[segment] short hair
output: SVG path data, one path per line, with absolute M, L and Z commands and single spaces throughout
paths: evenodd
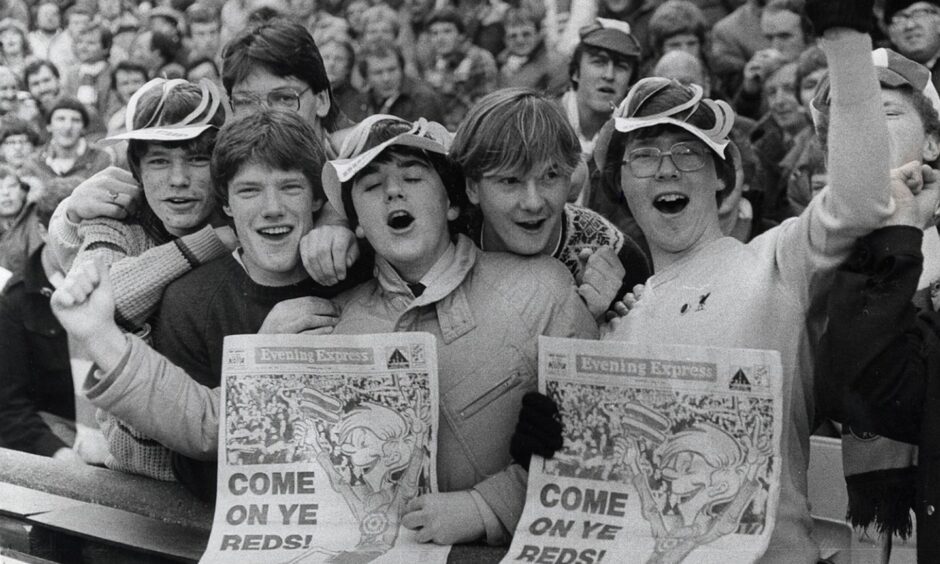
M 463 172 L 458 163 L 448 155 L 425 151 L 412 147 L 392 145 L 372 160 L 370 164 L 380 164 L 387 163 L 397 156 L 415 156 L 428 162 L 434 169 L 441 179 L 447 196 L 451 204 L 461 211 L 459 218 L 448 223 L 451 233 L 466 232 L 467 218 L 466 214 L 470 209 Z M 373 124 L 363 148 L 363 152 L 412 129 L 412 124 L 398 119 L 383 119 Z M 355 228 L 358 224 L 358 216 L 352 202 L 352 187 L 356 179 L 362 175 L 364 171 L 360 171 L 351 180 L 344 183 L 341 190 L 343 207 L 351 226 Z
M 322 58 L 310 33 L 301 24 L 281 18 L 277 18 L 247 28 L 227 44 L 223 51 L 222 82 L 229 96 L 236 84 L 242 82 L 258 66 L 276 76 L 285 77 L 293 76 L 303 81 L 316 93 L 325 91 L 329 94 L 330 110 L 321 122 L 327 131 L 333 131 L 338 127 L 342 114 L 333 96 Z
M 581 147 L 576 133 L 559 105 L 534 90 L 526 88 L 506 88 L 492 93 L 480 99 L 470 110 L 458 128 L 449 154 L 463 169 L 468 179 L 479 182 L 485 174 L 496 172 L 529 171 L 542 163 L 555 164 L 564 175 L 572 174 L 580 159 Z
M 113 41 L 113 36 L 111 30 L 99 22 L 93 21 L 88 27 L 84 28 L 79 35 L 82 36 L 97 32 L 100 34 L 100 45 L 105 52 L 106 53 L 110 52 Z
M 621 184 L 622 164 L 627 146 L 631 141 L 639 139 L 650 139 L 658 137 L 669 131 L 686 131 L 676 126 L 666 125 L 658 125 L 651 127 L 643 128 L 627 133 L 614 132 L 608 146 L 604 169 L 601 173 L 604 185 L 614 194 L 621 193 Z M 694 92 L 691 88 L 682 85 L 672 80 L 668 85 L 651 95 L 646 103 L 641 106 L 635 117 L 651 116 L 669 111 L 691 100 Z M 718 178 L 724 185 L 724 189 L 715 194 L 719 204 L 735 189 L 736 173 L 734 165 L 730 158 L 720 159 L 710 148 L 707 153 L 712 156 Z M 707 132 L 715 127 L 715 116 L 704 104 L 696 105 L 695 111 L 686 118 L 685 122 Z
M 90 122 L 90 116 L 85 106 L 76 98 L 68 96 L 63 96 L 55 100 L 51 106 L 46 111 L 45 117 L 47 124 L 51 124 L 52 118 L 55 112 L 59 110 L 72 110 L 77 112 L 81 115 L 84 127 L 87 128 Z
M 146 67 L 137 63 L 127 60 L 120 62 L 114 66 L 111 72 L 111 89 L 116 90 L 116 79 L 118 72 L 133 73 L 137 73 L 142 75 L 145 82 L 150 78 Z
M 188 8 L 185 13 L 190 31 L 192 24 L 202 24 L 211 23 L 220 24 L 220 20 L 218 16 L 213 10 L 197 1 Z
M 139 100 L 132 124 L 134 129 L 164 125 L 172 125 L 178 123 L 198 108 L 203 100 L 203 90 L 198 86 L 190 82 L 176 86 L 165 93 L 163 89 L 154 88 L 144 94 Z M 217 132 L 216 128 L 210 128 L 196 138 L 179 141 L 150 141 L 134 139 L 129 140 L 127 148 L 127 158 L 128 166 L 135 178 L 140 182 L 140 159 L 144 156 L 151 145 L 158 145 L 170 148 L 182 148 L 194 154 L 211 154 Z M 217 127 L 224 125 L 226 114 L 225 109 L 220 105 L 208 122 Z M 201 115 L 195 117 L 201 119 L 206 117 Z
M 288 171 L 299 170 L 312 186 L 314 199 L 323 201 L 326 197 L 322 185 L 322 169 L 326 161 L 325 151 L 311 125 L 296 113 L 278 109 L 262 108 L 226 125 L 219 133 L 211 161 L 211 172 L 218 203 L 227 205 L 229 184 L 244 167 L 253 165 Z
M 47 60 L 34 60 L 26 65 L 23 71 L 24 81 L 27 87 L 31 76 L 40 72 L 42 68 L 48 68 L 53 75 L 59 80 L 61 77 L 58 68 L 51 62 Z
M 801 92 L 801 85 L 804 78 L 809 75 L 819 70 L 828 68 L 828 63 L 824 51 L 817 45 L 812 45 L 802 51 L 796 62 L 797 66 L 796 72 L 795 89 L 797 100 L 801 103 L 806 102 L 802 99 Z
M 0 143 L 4 142 L 7 138 L 16 135 L 25 135 L 33 146 L 38 146 L 42 143 L 40 135 L 30 123 L 18 118 L 10 116 L 6 116 L 0 120 Z
M 622 61 L 632 63 L 634 71 L 631 77 L 631 83 L 636 79 L 638 74 L 637 69 L 639 58 L 635 56 L 630 56 L 594 46 L 586 45 L 583 42 L 578 44 L 573 53 L 568 68 L 568 75 L 574 90 L 577 90 L 578 83 L 573 77 L 580 69 L 580 64 L 583 57 L 586 53 L 593 54 L 598 54 L 603 53 L 609 56 L 616 64 Z
M 530 25 L 534 26 L 537 32 L 541 31 L 541 18 L 534 12 L 527 8 L 510 8 L 506 13 L 503 22 L 504 28 L 515 27 Z
M 661 54 L 666 41 L 675 36 L 683 34 L 692 34 L 698 38 L 702 46 L 702 54 L 707 52 L 706 40 L 709 28 L 706 18 L 700 8 L 688 0 L 669 0 L 657 8 L 653 13 L 649 21 L 648 28 L 649 40 L 654 52 Z
M 370 24 L 377 22 L 383 23 L 386 22 L 391 23 L 394 35 L 398 37 L 401 25 L 397 12 L 384 3 L 380 3 L 370 7 L 363 12 L 361 21 L 363 30 Z
M 430 29 L 431 26 L 436 23 L 449 23 L 454 25 L 460 34 L 464 34 L 466 30 L 465 24 L 462 17 L 458 11 L 452 8 L 446 7 L 440 9 L 434 10 L 428 17 L 426 21 L 425 29 Z
M 386 58 L 394 56 L 398 61 L 400 69 L 404 70 L 405 66 L 404 58 L 401 49 L 395 43 L 385 39 L 381 39 L 367 43 L 362 46 L 358 55 L 358 70 L 364 78 L 368 72 L 368 58 Z
M 812 23 L 805 11 L 805 4 L 804 0 L 769 0 L 763 9 L 762 15 L 767 14 L 784 11 L 796 14 L 800 19 L 800 26 L 804 39 L 807 43 L 811 42 L 815 36 Z

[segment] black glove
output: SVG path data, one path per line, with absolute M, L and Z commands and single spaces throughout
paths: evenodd
M 849 28 L 865 33 L 869 33 L 873 30 L 874 16 L 873 8 L 874 0 L 807 0 L 805 7 L 806 13 L 812 23 L 817 36 L 822 36 L 827 29 L 837 27 Z
M 550 458 L 563 446 L 562 427 L 559 410 L 556 402 L 547 396 L 537 392 L 530 392 L 524 395 L 518 422 L 510 443 L 510 454 L 515 462 L 528 470 L 531 456 L 537 454 L 545 458 Z

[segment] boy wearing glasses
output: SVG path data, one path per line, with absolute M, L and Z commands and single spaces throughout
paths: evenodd
M 607 339 L 643 343 L 663 343 L 779 350 L 783 365 L 784 436 L 780 502 L 770 545 L 762 561 L 816 563 L 819 549 L 809 535 L 812 523 L 808 510 L 806 476 L 814 410 L 811 333 L 819 328 L 809 311 L 829 288 L 833 271 L 850 253 L 856 238 L 878 227 L 892 213 L 888 151 L 886 143 L 857 143 L 856 139 L 887 139 L 888 131 L 871 56 L 870 24 L 871 2 L 813 2 L 808 4 L 816 29 L 824 33 L 821 43 L 829 61 L 832 90 L 829 135 L 830 186 L 814 199 L 800 217 L 790 220 L 745 244 L 722 235 L 718 218 L 718 204 L 735 183 L 734 153 L 727 139 L 735 115 L 726 104 L 702 98 L 701 89 L 653 77 L 637 83 L 602 135 L 594 154 L 607 180 L 620 188 L 651 248 L 655 274 L 648 280 L 641 299 L 625 318 L 616 322 Z

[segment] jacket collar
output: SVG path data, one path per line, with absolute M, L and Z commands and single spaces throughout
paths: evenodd
M 461 286 L 478 259 L 480 252 L 466 235 L 458 235 L 455 248 L 453 253 L 445 253 L 432 269 L 440 273 L 427 287 L 420 297 L 414 299 L 406 283 L 392 266 L 384 258 L 377 256 L 375 262 L 376 277 L 382 293 L 387 295 L 389 302 L 396 306 L 402 306 L 399 316 L 413 310 L 432 305 L 436 308 L 438 320 L 445 343 L 450 343 L 476 326 L 465 291 Z M 447 264 L 440 263 L 447 260 Z

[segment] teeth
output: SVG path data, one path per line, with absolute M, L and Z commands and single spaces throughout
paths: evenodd
M 280 235 L 288 233 L 292 230 L 290 229 L 292 228 L 284 226 L 285 227 L 273 227 L 260 229 L 259 232 L 268 235 Z
M 675 194 L 666 194 L 656 198 L 656 201 L 667 202 L 673 202 L 683 200 L 687 198 L 683 195 Z

